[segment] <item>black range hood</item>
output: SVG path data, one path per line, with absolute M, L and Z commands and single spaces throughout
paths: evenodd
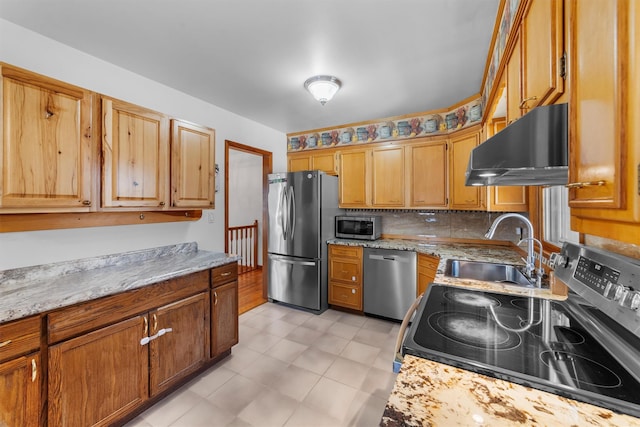
M 567 103 L 537 107 L 532 110 L 472 150 L 466 174 L 466 185 L 514 186 L 519 185 L 565 185 L 568 181 L 568 113 Z

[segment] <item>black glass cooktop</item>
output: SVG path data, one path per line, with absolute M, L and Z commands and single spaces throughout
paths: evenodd
M 532 387 L 640 417 L 640 383 L 602 347 L 576 319 L 568 304 L 544 299 L 521 297 L 432 284 L 422 300 L 403 346 L 403 354 L 410 354 Z

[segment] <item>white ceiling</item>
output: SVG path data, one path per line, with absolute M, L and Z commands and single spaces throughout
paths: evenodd
M 128 0 L 0 0 L 0 17 L 136 73 L 278 130 L 288 133 L 448 107 L 479 92 L 499 0 Z M 307 78 L 318 74 L 331 74 L 339 78 L 344 85 L 333 100 L 322 106 L 302 86 Z

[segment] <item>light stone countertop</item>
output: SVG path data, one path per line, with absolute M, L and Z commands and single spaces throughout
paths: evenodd
M 493 244 L 463 243 L 427 243 L 423 241 L 398 239 L 381 239 L 373 241 L 345 239 L 331 239 L 326 243 L 349 246 L 360 246 L 370 248 L 414 251 L 420 253 L 440 257 L 437 273 L 434 282 L 445 285 L 467 287 L 501 293 L 506 293 L 524 296 L 563 300 L 566 296 L 553 294 L 549 288 L 531 288 L 507 284 L 449 277 L 444 275 L 447 259 L 452 259 L 521 265 L 524 265 L 521 254 L 510 247 Z
M 425 359 L 406 355 L 385 409 L 380 425 L 384 427 L 407 426 L 515 426 L 640 426 L 640 419 L 630 416 L 616 413 L 609 410 L 510 382 L 486 376 Z
M 0 323 L 42 313 L 78 303 L 146 286 L 151 284 L 238 261 L 240 256 L 199 250 L 195 242 L 187 243 L 50 264 L 0 271 Z

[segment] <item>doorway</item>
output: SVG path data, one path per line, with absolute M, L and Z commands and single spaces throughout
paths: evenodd
M 264 150 L 231 141 L 225 139 L 225 253 L 233 252 L 245 257 L 256 257 L 255 268 L 248 267 L 253 261 L 243 260 L 239 269 L 239 314 L 265 302 L 267 298 L 267 271 L 264 267 L 267 256 L 267 231 L 266 227 L 268 215 L 267 201 L 268 197 L 268 174 L 272 172 L 272 153 Z M 251 236 L 254 223 L 256 232 L 253 238 L 246 236 Z

